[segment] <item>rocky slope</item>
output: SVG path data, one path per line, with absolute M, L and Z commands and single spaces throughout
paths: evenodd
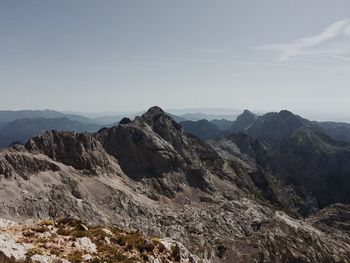
M 133 121 L 125 119 L 117 126 L 91 134 L 79 134 L 72 132 L 46 132 L 31 140 L 23 146 L 15 145 L 0 152 L 0 217 L 19 221 L 36 218 L 53 218 L 66 217 L 80 219 L 93 224 L 114 225 L 124 229 L 132 228 L 161 239 L 166 238 L 182 243 L 193 256 L 191 262 L 264 262 L 350 262 L 349 237 L 345 231 L 341 239 L 342 228 L 335 232 L 322 221 L 329 212 L 320 212 L 310 219 L 303 219 L 294 205 L 302 193 L 295 193 L 295 189 L 279 183 L 269 176 L 267 168 L 260 163 L 265 160 L 259 158 L 265 150 L 264 146 L 248 138 L 229 138 L 215 148 L 184 131 L 181 126 L 159 108 L 155 107 Z M 280 188 L 282 193 L 274 196 L 287 196 L 292 200 L 283 206 L 269 197 L 264 179 Z M 344 208 L 334 207 L 332 213 L 340 216 Z M 349 220 L 346 216 L 340 220 L 339 225 L 347 225 Z
M 234 122 L 235 121 L 232 121 L 224 119 L 212 119 L 214 120 L 209 121 L 213 124 L 219 129 L 222 131 L 226 131 L 230 129 Z
M 91 226 L 76 220 L 62 218 L 55 221 L 47 219 L 34 223 L 18 224 L 14 222 L 4 220 L 0 220 L 1 227 L 0 242 L 0 262 L 7 263 L 21 262 L 44 263 L 55 263 L 106 262 L 186 262 L 199 259 L 193 255 L 181 244 L 170 239 L 148 238 L 136 231 L 127 231 L 108 226 L 103 227 L 99 226 Z
M 267 148 L 257 140 L 244 133 L 227 135 L 215 141 L 210 141 L 211 144 L 222 157 L 226 160 L 239 176 L 236 180 L 238 182 L 241 189 L 246 189 L 250 192 L 254 193 L 257 198 L 261 198 L 270 202 L 278 207 L 286 209 L 291 212 L 305 216 L 316 212 L 319 208 L 316 198 L 304 187 L 295 180 L 288 180 L 271 169 L 270 164 L 271 159 L 269 149 Z
M 270 161 L 274 171 L 281 177 L 290 177 L 296 179 L 310 191 L 316 198 L 321 207 L 339 202 L 344 203 L 350 203 L 350 167 L 348 161 L 350 157 L 350 144 L 334 141 L 329 137 L 317 131 L 307 128 L 302 128 L 294 132 L 289 139 L 284 142 L 272 153 Z

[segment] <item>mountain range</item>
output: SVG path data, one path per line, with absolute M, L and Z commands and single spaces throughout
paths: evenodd
M 14 142 L 18 142 L 23 143 L 44 131 L 51 130 L 70 131 L 83 132 L 87 131 L 92 132 L 97 131 L 104 126 L 92 123 L 85 123 L 75 120 L 70 119 L 66 117 L 52 118 L 45 118 L 39 117 L 37 118 L 30 118 L 18 119 L 2 125 L 0 125 L 0 148 L 5 147 L 10 144 Z
M 261 115 L 257 115 L 245 109 L 233 122 L 225 119 L 217 119 L 211 120 L 204 119 L 197 121 L 180 121 L 186 130 L 195 135 L 204 139 L 214 139 L 226 134 L 244 132 L 268 144 L 276 145 L 284 139 L 290 136 L 296 129 L 303 127 L 311 127 L 331 137 L 332 139 L 345 142 L 350 142 L 350 124 L 341 122 L 323 122 L 311 121 L 294 114 L 292 112 L 285 110 L 278 112 L 272 112 Z M 217 134 L 219 129 L 221 130 L 221 134 Z M 209 121 L 213 125 L 208 124 Z
M 171 261 L 192 262 L 350 262 L 350 238 L 349 173 L 350 143 L 338 140 L 339 132 L 332 133 L 338 124 L 315 123 L 287 111 L 257 116 L 246 110 L 225 132 L 216 127 L 220 135 L 215 134 L 206 141 L 197 137 L 196 132 L 203 138 L 208 128 L 213 130 L 213 123 L 208 121 L 178 123 L 159 107 L 152 107 L 147 112 L 133 119 L 125 118 L 118 124 L 94 132 L 54 131 L 45 131 L 33 137 L 23 144 L 15 144 L 0 151 L 0 194 L 1 198 L 0 217 L 21 222 L 27 219 L 60 218 L 80 219 L 93 225 L 112 225 L 125 229 L 136 229 L 144 234 L 159 239 L 169 238 L 179 243 L 178 257 L 172 257 Z M 1 248 L 10 245 L 9 237 L 0 235 L 0 249 L 6 258 L 17 255 Z M 88 236 L 99 247 L 103 244 L 111 249 L 114 245 L 104 239 L 99 241 L 93 236 Z M 46 253 L 48 262 L 58 256 Z M 25 260 L 19 256 L 14 260 Z M 191 134 L 185 129 L 192 129 Z
M 20 111 L 0 111 L 0 148 L 5 147 L 15 142 L 23 143 L 42 132 L 50 130 L 83 132 L 94 132 L 104 127 L 109 127 L 118 123 L 125 116 L 116 114 L 111 115 L 95 114 L 87 114 L 84 117 L 82 113 L 68 112 L 60 112 L 52 110 L 22 110 Z M 186 121 L 185 118 L 168 113 L 176 122 Z M 134 113 L 129 113 L 128 117 L 134 118 L 138 114 Z M 143 114 L 144 112 L 139 113 Z

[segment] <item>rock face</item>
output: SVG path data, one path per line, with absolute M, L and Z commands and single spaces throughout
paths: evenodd
M 55 171 L 59 170 L 59 166 L 47 158 L 44 158 L 39 155 L 34 155 L 27 151 L 24 147 L 19 146 L 16 148 L 11 148 L 4 150 L 0 152 L 0 175 L 3 175 L 6 179 L 12 178 L 17 175 L 24 179 L 28 179 L 31 174 L 36 174 L 41 172 L 50 171 Z
M 282 171 L 270 160 L 271 154 L 270 147 L 244 134 L 232 135 L 207 143 L 188 133 L 159 107 L 153 107 L 143 115 L 132 120 L 126 120 L 111 128 L 101 130 L 93 134 L 68 132 L 46 132 L 30 140 L 23 146 L 15 145 L 0 152 L 0 217 L 21 221 L 25 219 L 67 217 L 81 219 L 91 224 L 112 224 L 119 227 L 136 229 L 163 241 L 166 251 L 173 247 L 167 259 L 171 262 L 233 262 L 323 262 L 350 262 L 350 245 L 347 229 L 349 208 L 345 206 L 336 206 L 318 212 L 307 218 L 302 217 L 304 210 L 316 209 L 309 191 L 275 174 Z M 78 225 L 79 231 L 68 232 L 79 238 L 88 237 L 97 247 L 109 241 L 97 242 L 94 235 L 107 232 L 101 229 L 82 237 L 80 232 L 92 227 Z M 85 238 L 83 243 L 94 248 Z M 59 235 L 67 230 L 65 225 Z M 336 225 L 330 225 L 333 219 Z
M 70 165 L 79 170 L 87 170 L 96 173 L 104 171 L 108 172 L 113 170 L 111 162 L 109 157 L 106 153 L 100 142 L 89 133 L 83 133 L 79 134 L 74 132 L 65 132 L 49 131 L 43 133 L 27 142 L 24 146 L 27 150 L 37 154 L 40 153 L 45 155 L 56 161 L 60 162 L 66 165 Z
M 286 179 L 273 172 L 270 167 L 270 154 L 267 148 L 257 140 L 243 133 L 227 135 L 216 141 L 211 142 L 212 145 L 222 157 L 226 160 L 239 176 L 236 180 L 239 182 L 241 189 L 246 189 L 256 195 L 256 197 L 268 200 L 275 205 L 304 216 L 308 215 L 317 211 L 319 207 L 316 200 L 310 192 L 296 181 Z
M 275 173 L 282 177 L 291 177 L 296 179 L 310 191 L 317 199 L 322 208 L 333 203 L 341 202 L 344 203 L 350 203 L 350 165 L 348 161 L 350 158 L 350 145 L 345 143 L 337 143 L 327 136 L 319 132 L 306 128 L 302 128 L 298 130 L 271 155 L 271 162 Z

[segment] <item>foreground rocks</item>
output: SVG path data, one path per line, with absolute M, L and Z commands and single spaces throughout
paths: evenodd
M 170 239 L 148 238 L 136 231 L 126 231 L 113 227 L 91 226 L 85 226 L 79 221 L 68 219 L 60 219 L 56 221 L 50 220 L 44 220 L 36 223 L 26 224 L 16 224 L 6 225 L 1 227 L 0 244 L 0 249 L 1 253 L 0 262 L 62 263 L 95 262 L 194 262 L 198 262 L 198 258 L 190 254 L 184 246 L 177 242 Z

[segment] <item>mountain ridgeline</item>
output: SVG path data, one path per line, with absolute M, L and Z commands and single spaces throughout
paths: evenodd
M 119 124 L 93 132 L 55 131 L 45 131 L 21 144 L 15 144 L 0 151 L 0 195 L 2 202 L 0 217 L 21 221 L 30 218 L 55 218 L 66 217 L 84 220 L 90 224 L 111 224 L 121 228 L 136 229 L 147 235 L 162 238 L 171 238 L 189 250 L 177 249 L 177 261 L 186 262 L 350 262 L 350 227 L 349 172 L 350 144 L 336 140 L 335 136 L 339 136 L 339 126 L 312 122 L 286 111 L 259 116 L 246 111 L 224 131 L 212 122 L 204 121 L 179 123 L 158 107 L 152 107 L 148 111 L 132 120 L 127 118 L 122 119 Z M 99 248 L 108 241 L 100 239 Z
M 269 113 L 259 116 L 245 110 L 237 119 L 230 128 L 220 134 L 212 134 L 213 128 L 200 122 L 193 123 L 190 127 L 186 121 L 183 126 L 187 131 L 204 139 L 213 139 L 221 143 L 225 140 L 230 140 L 232 134 L 239 133 L 243 133 L 255 139 L 266 149 L 265 153 L 261 154 L 257 157 L 264 159 L 263 166 L 272 174 L 285 182 L 293 182 L 306 188 L 317 200 L 320 207 L 324 207 L 333 203 L 350 203 L 349 189 L 350 183 L 350 167 L 348 167 L 350 141 L 348 140 L 350 133 L 349 125 L 344 123 L 320 122 L 313 122 L 285 110 L 275 113 Z

